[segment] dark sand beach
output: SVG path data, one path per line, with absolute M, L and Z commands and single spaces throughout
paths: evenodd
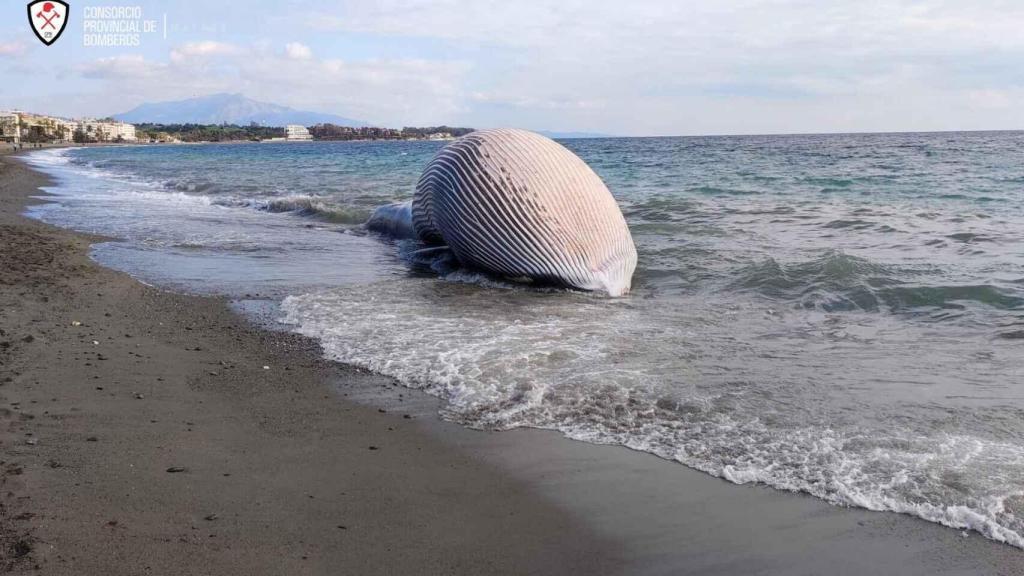
M 226 300 L 167 293 L 95 264 L 88 258 L 90 243 L 100 240 L 40 224 L 19 215 L 47 179 L 9 156 L 0 161 L 0 432 L 2 483 L 0 525 L 3 567 L 14 573 L 71 574 L 1024 574 L 1024 551 L 902 515 L 837 508 L 810 497 L 753 486 L 737 486 L 643 453 L 570 441 L 548 431 L 478 432 L 437 420 L 435 401 L 399 388 L 385 378 L 323 360 L 315 342 L 296 335 L 263 330 L 231 311 Z

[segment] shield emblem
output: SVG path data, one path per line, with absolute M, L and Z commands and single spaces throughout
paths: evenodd
M 69 14 L 69 5 L 61 0 L 36 0 L 28 4 L 28 16 L 31 27 L 38 39 L 48 46 L 54 43 L 61 35 L 66 28 Z

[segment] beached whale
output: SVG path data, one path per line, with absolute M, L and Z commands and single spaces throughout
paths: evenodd
M 446 245 L 461 264 L 512 279 L 606 292 L 615 297 L 629 291 L 637 257 L 630 231 L 614 198 L 599 177 L 575 154 L 552 140 L 532 132 L 516 129 L 495 129 L 472 132 L 441 149 L 423 171 L 411 201 L 378 208 L 367 223 L 368 228 L 398 237 L 416 238 L 430 245 Z

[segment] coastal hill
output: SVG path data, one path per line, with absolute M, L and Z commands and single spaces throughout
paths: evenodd
M 254 123 L 266 126 L 283 126 L 289 124 L 308 126 L 316 124 L 327 123 L 341 126 L 362 127 L 369 125 L 364 122 L 331 114 L 296 110 L 285 106 L 253 100 L 239 94 L 220 93 L 206 96 L 182 100 L 154 103 L 144 103 L 129 111 L 112 116 L 117 120 L 137 124 L 144 123 L 167 124 L 225 124 L 245 125 Z

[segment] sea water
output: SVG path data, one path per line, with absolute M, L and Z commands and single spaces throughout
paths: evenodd
M 436 271 L 408 256 L 417 246 L 373 235 L 361 226 L 375 206 L 409 198 L 421 170 L 443 142 L 380 142 L 150 146 L 40 151 L 28 161 L 56 176 L 52 202 L 32 208 L 30 214 L 48 222 L 118 238 L 94 247 L 95 259 L 162 286 L 242 298 L 256 294 L 280 302 L 281 322 L 320 341 L 328 357 L 379 372 L 443 399 L 443 417 L 472 427 L 504 429 L 526 426 L 559 430 L 571 438 L 644 450 L 737 483 L 757 483 L 811 494 L 836 504 L 903 512 L 1024 548 L 1024 132 L 974 133 L 596 139 L 563 141 L 605 180 L 626 216 L 640 256 L 631 294 L 623 298 L 517 286 L 467 270 Z

